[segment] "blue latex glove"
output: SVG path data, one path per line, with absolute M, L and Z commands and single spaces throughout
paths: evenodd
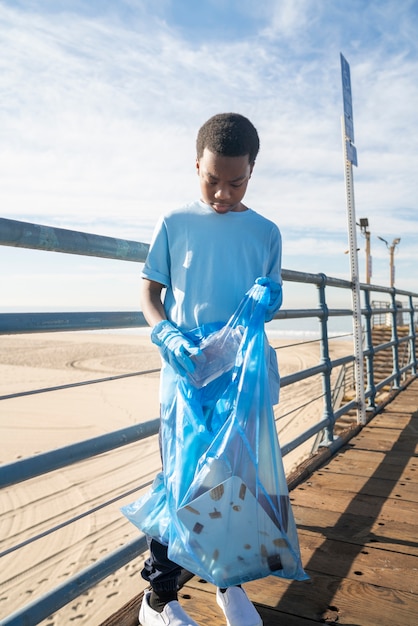
M 158 346 L 161 355 L 168 364 L 179 374 L 183 376 L 194 371 L 195 366 L 190 357 L 199 355 L 201 350 L 185 337 L 169 320 L 164 320 L 155 325 L 151 333 L 151 341 Z
M 268 322 L 272 320 L 275 314 L 280 308 L 282 304 L 283 298 L 282 290 L 282 286 L 268 277 L 260 277 L 256 279 L 255 283 L 264 286 L 268 287 L 270 290 L 270 299 L 269 304 L 267 308 L 265 317 L 265 321 Z

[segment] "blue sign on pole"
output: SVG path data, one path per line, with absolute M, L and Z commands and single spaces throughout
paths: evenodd
M 352 164 L 356 166 L 358 165 L 357 158 L 357 151 L 354 145 L 348 140 L 346 140 L 346 150 L 347 158 Z
M 357 152 L 354 146 L 354 135 L 353 112 L 351 88 L 350 66 L 342 54 L 340 52 L 342 81 L 344 118 L 344 124 L 345 134 L 347 141 L 347 157 L 352 164 L 357 166 Z

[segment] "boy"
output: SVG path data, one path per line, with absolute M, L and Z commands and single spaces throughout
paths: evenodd
M 173 403 L 177 378 L 193 370 L 191 356 L 199 350 L 182 334 L 205 325 L 224 325 L 235 311 L 243 296 L 259 277 L 270 286 L 271 296 L 266 321 L 271 320 L 282 303 L 281 280 L 281 235 L 276 225 L 243 204 L 243 200 L 259 149 L 258 134 L 251 121 L 239 114 L 228 113 L 212 116 L 198 131 L 196 168 L 200 184 L 201 199 L 166 215 L 158 222 L 142 274 L 141 306 L 146 320 L 153 328 L 150 339 L 159 347 L 163 360 L 160 383 L 162 456 L 164 465 L 164 440 L 171 435 L 164 431 L 164 414 Z M 142 626 L 198 626 L 177 603 L 177 583 L 181 568 L 167 558 L 167 547 L 150 538 L 150 556 L 141 575 L 150 583 L 152 590 L 144 595 L 139 617 Z M 238 586 L 217 591 L 217 602 L 225 614 L 228 626 L 262 626 L 262 620 L 242 588 Z M 271 350 L 271 387 L 273 405 L 278 401 L 278 374 L 275 353 Z

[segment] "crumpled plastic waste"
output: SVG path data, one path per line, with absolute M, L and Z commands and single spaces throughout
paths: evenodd
M 219 330 L 211 334 L 199 343 L 200 352 L 196 355 L 191 355 L 191 360 L 195 366 L 193 371 L 188 373 L 188 377 L 194 386 L 198 388 L 205 386 L 226 372 L 230 371 L 234 367 L 240 345 L 244 335 L 245 330 L 243 326 L 238 326 L 234 329 L 229 326 L 224 326 Z

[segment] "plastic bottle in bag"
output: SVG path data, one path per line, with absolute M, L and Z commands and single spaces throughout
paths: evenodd
M 193 385 L 198 388 L 203 387 L 234 367 L 237 355 L 244 333 L 244 327 L 240 326 L 233 328 L 229 326 L 225 326 L 203 339 L 199 345 L 201 352 L 196 356 L 190 356 L 195 366 L 194 372 L 188 375 Z

